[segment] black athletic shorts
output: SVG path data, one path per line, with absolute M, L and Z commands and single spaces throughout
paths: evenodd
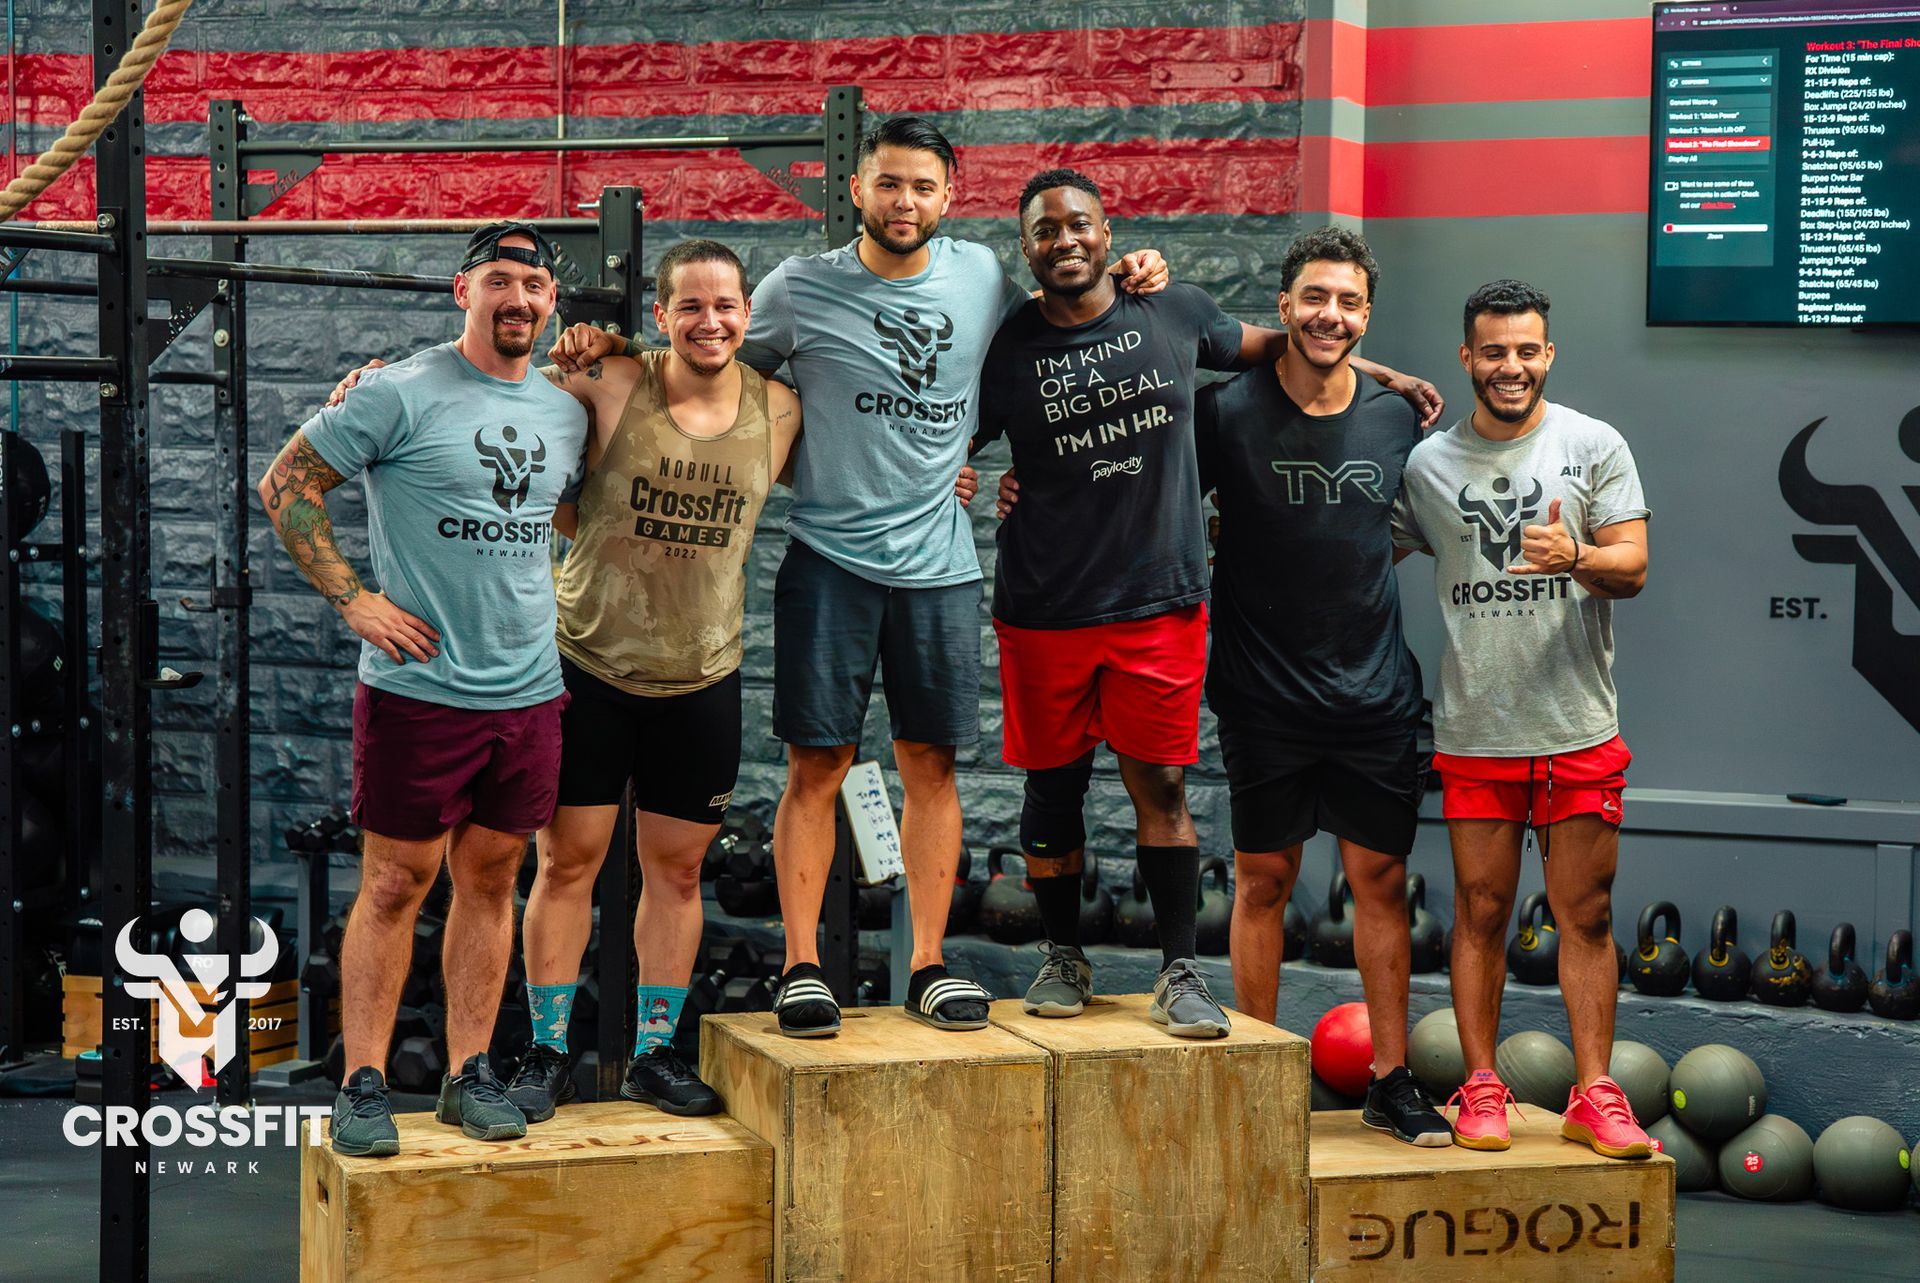
M 1426 764 L 1416 747 L 1415 727 L 1354 741 L 1299 738 L 1267 729 L 1231 725 L 1223 720 L 1219 726 L 1219 740 L 1230 789 L 1231 823 L 1235 848 L 1249 853 L 1284 850 L 1323 830 L 1368 849 L 1404 858 L 1412 850 Z
M 572 699 L 561 719 L 561 760 L 558 806 L 617 805 L 630 778 L 634 786 L 634 803 L 639 810 L 697 823 L 719 824 L 723 820 L 737 780 L 741 747 L 741 679 L 737 670 L 709 687 L 683 695 L 652 697 L 629 694 L 591 675 L 562 658 L 563 679 Z
M 894 740 L 937 745 L 959 745 L 977 740 L 981 673 L 981 581 L 931 588 L 891 588 L 850 572 L 795 538 L 790 543 L 776 578 L 773 735 L 790 744 L 818 747 L 858 744 L 878 663 Z

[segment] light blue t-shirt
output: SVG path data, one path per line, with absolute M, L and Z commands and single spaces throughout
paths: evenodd
M 857 242 L 819 255 L 787 258 L 753 292 L 751 324 L 739 359 L 765 371 L 787 362 L 803 404 L 805 423 L 794 458 L 794 499 L 785 522 L 787 531 L 838 565 L 869 580 L 892 587 L 937 587 L 977 580 L 981 575 L 969 521 L 952 490 L 977 424 L 980 377 L 989 344 L 1002 321 L 1028 299 L 985 246 L 938 236 L 928 243 L 929 267 L 911 279 L 887 280 L 873 274 L 858 258 Z
M 517 384 L 484 374 L 447 343 L 366 374 L 339 406 L 321 410 L 301 427 L 309 443 L 336 471 L 349 478 L 364 470 L 372 566 L 381 590 L 394 604 L 434 626 L 441 635 L 439 655 L 424 665 L 411 657 L 401 665 L 364 641 L 358 675 L 367 685 L 425 701 L 471 709 L 524 708 L 559 696 L 563 689 L 555 643 L 556 608 L 550 558 L 551 516 L 563 490 L 582 470 L 588 418 L 575 399 L 532 371 Z

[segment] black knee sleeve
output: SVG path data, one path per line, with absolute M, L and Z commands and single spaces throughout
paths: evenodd
M 1023 851 L 1038 856 L 1063 856 L 1084 846 L 1085 836 L 1083 808 L 1092 773 L 1092 758 L 1090 753 L 1084 760 L 1062 767 L 1027 771 L 1020 827 L 1020 844 Z

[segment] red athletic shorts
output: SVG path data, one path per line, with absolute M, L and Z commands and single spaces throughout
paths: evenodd
M 1155 765 L 1190 765 L 1198 761 L 1198 716 L 1206 664 L 1207 612 L 1204 602 L 1143 619 L 1065 629 L 1028 629 L 995 622 L 1003 703 L 1003 758 L 1010 767 L 1039 770 L 1067 765 L 1103 741 L 1120 754 Z
M 1532 757 L 1459 756 L 1435 752 L 1434 765 L 1443 779 L 1443 816 L 1448 819 L 1499 819 L 1528 822 L 1536 827 L 1583 814 L 1596 814 L 1616 828 L 1622 821 L 1622 792 L 1631 754 L 1619 735 L 1601 744 L 1567 753 Z
M 352 753 L 352 819 L 362 828 L 385 837 L 411 841 L 431 839 L 466 821 L 507 834 L 530 834 L 549 823 L 556 805 L 561 757 L 560 717 L 570 697 L 565 694 L 525 709 L 469 710 L 429 702 L 356 684 Z

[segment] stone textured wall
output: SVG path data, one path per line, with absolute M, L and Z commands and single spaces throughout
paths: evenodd
M 555 58 L 552 12 L 467 0 L 429 0 L 402 7 L 253 0 L 200 0 L 155 74 L 148 100 L 152 217 L 206 214 L 205 101 L 237 96 L 275 137 L 549 137 L 564 103 L 569 134 L 632 135 L 807 127 L 827 84 L 860 83 L 870 110 L 931 113 L 961 148 L 958 198 L 946 231 L 989 243 L 1024 281 L 1008 209 L 1024 177 L 1047 164 L 1074 163 L 1107 184 L 1118 247 L 1159 247 L 1182 279 L 1202 285 L 1244 319 L 1271 318 L 1274 263 L 1297 228 L 1300 0 L 1024 5 L 976 2 L 932 11 L 862 3 L 681 4 L 570 0 L 567 59 Z M 756 278 L 785 256 L 826 247 L 817 219 L 732 156 L 625 154 L 471 160 L 451 156 L 333 159 L 274 210 L 297 216 L 561 214 L 608 183 L 639 182 L 647 196 L 646 263 L 681 236 L 714 236 L 739 246 Z M 284 863 L 280 828 L 347 798 L 355 638 L 298 576 L 257 513 L 251 541 L 256 862 Z M 251 466 L 256 475 L 343 370 L 371 355 L 394 357 L 454 336 L 460 318 L 450 299 L 303 287 L 249 288 Z M 212 392 L 161 386 L 152 397 L 153 576 L 167 663 L 191 668 L 214 654 L 213 620 L 181 610 L 181 596 L 204 596 L 213 556 Z M 195 860 L 213 848 L 211 685 L 155 695 L 156 853 Z M 87 100 L 86 4 L 20 2 L 18 150 L 37 152 Z M 783 775 L 781 746 L 770 737 L 772 579 L 785 543 L 778 497 L 762 521 L 749 573 L 743 771 L 736 804 L 770 817 Z M 962 753 L 966 834 L 972 843 L 1013 839 L 1021 778 L 1000 763 L 996 652 L 983 608 L 982 741 Z M 252 259 L 450 275 L 458 240 L 441 237 L 255 238 Z M 14 351 L 77 354 L 95 350 L 92 304 L 22 297 Z M 91 385 L 19 384 L 18 425 L 54 457 L 60 427 L 98 428 Z M 1090 848 L 1125 873 L 1131 857 L 1131 811 L 1107 756 L 1089 804 Z M 1228 848 L 1224 791 L 1209 717 L 1190 791 L 1204 846 Z M 356 481 L 329 502 L 347 556 L 367 568 L 363 501 Z M 91 166 L 30 209 L 28 217 L 91 215 Z M 210 335 L 203 318 L 167 354 L 159 368 L 204 367 Z M 26 275 L 87 280 L 93 265 L 42 253 L 29 259 Z M 974 506 L 975 533 L 991 580 L 993 524 L 990 488 Z M 885 707 L 876 695 L 863 748 L 888 766 Z M 200 257 L 204 240 L 162 238 L 154 253 Z M 980 461 L 989 488 L 1006 461 L 1003 444 Z

